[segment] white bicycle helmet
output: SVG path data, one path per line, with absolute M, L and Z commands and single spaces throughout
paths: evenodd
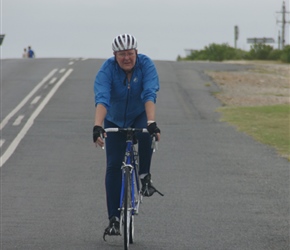
M 126 50 L 135 49 L 137 48 L 137 41 L 135 37 L 129 34 L 121 34 L 114 38 L 113 42 L 112 43 L 112 48 L 114 52 Z

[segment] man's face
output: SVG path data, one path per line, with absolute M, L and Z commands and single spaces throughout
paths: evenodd
M 137 50 L 133 49 L 129 50 L 127 50 L 115 52 L 116 59 L 119 65 L 124 71 L 128 71 L 132 70 L 135 65 L 136 61 Z

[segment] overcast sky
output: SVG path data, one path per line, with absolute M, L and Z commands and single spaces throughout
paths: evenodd
M 21 58 L 24 47 L 31 45 L 35 52 L 37 57 L 65 57 L 106 58 L 112 56 L 111 43 L 114 37 L 122 33 L 130 33 L 138 39 L 138 52 L 149 55 L 152 59 L 169 60 L 176 60 L 177 56 L 185 56 L 185 49 L 202 49 L 212 43 L 222 44 L 227 43 L 234 48 L 234 25 L 239 27 L 239 38 L 237 42 L 238 48 L 249 50 L 250 46 L 247 42 L 247 38 L 258 37 L 271 37 L 277 41 L 278 33 L 281 28 L 281 24 L 277 24 L 276 20 L 282 20 L 282 14 L 276 13 L 282 10 L 283 0 L 156 0 L 1 0 L 1 33 L 6 35 L 1 48 L 1 58 Z M 286 40 L 289 44 L 289 26 L 288 24 Z M 286 0 L 286 7 L 289 12 L 289 0 Z M 290 18 L 289 13 L 286 20 Z

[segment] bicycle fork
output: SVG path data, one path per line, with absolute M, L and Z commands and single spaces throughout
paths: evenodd
M 132 164 L 127 164 L 123 163 L 122 170 L 122 186 L 120 200 L 120 209 L 118 210 L 122 211 L 124 209 L 123 206 L 123 201 L 125 194 L 124 195 L 125 189 L 125 179 L 126 169 L 130 170 L 126 173 L 129 173 L 130 175 L 130 190 L 131 196 L 130 205 L 129 211 L 133 210 L 132 213 L 132 215 L 138 215 L 139 211 L 139 206 L 142 201 L 142 197 L 140 197 L 139 186 L 140 185 L 138 182 L 138 173 L 135 171 L 134 166 L 130 165 Z M 138 193 L 136 197 L 136 192 L 138 192 Z M 137 190 L 134 189 L 138 188 L 137 189 Z

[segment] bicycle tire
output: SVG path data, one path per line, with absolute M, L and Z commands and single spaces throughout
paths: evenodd
M 131 206 L 131 181 L 130 172 L 128 168 L 125 168 L 125 180 L 124 191 L 124 195 L 123 206 L 124 204 L 123 215 L 124 221 L 123 225 L 124 229 L 123 231 L 124 241 L 124 249 L 127 250 L 129 249 L 130 239 L 130 234 L 131 212 L 132 211 Z
M 134 211 L 134 215 L 138 215 L 139 213 L 139 208 L 141 201 L 142 203 L 141 188 L 141 183 L 139 173 L 139 156 L 138 151 L 134 144 L 133 149 L 132 156 L 131 156 L 134 161 L 133 160 L 134 170 L 134 190 L 135 190 L 134 195 L 134 206 L 135 210 Z
M 134 217 L 132 214 L 130 222 L 130 230 L 129 239 L 129 243 L 132 244 L 134 243 Z
M 129 243 L 132 244 L 134 243 L 134 216 L 139 214 L 139 207 L 141 199 L 140 194 L 140 187 L 139 170 L 139 166 L 138 161 L 139 163 L 139 157 L 138 152 L 133 144 L 131 154 L 131 159 L 133 159 L 132 163 L 134 168 L 134 173 L 135 174 L 131 175 L 133 179 L 131 181 L 131 185 L 135 185 L 133 186 L 135 187 L 131 186 L 131 189 L 135 188 L 134 189 L 134 197 L 132 197 L 133 207 L 130 223 L 130 234 Z

